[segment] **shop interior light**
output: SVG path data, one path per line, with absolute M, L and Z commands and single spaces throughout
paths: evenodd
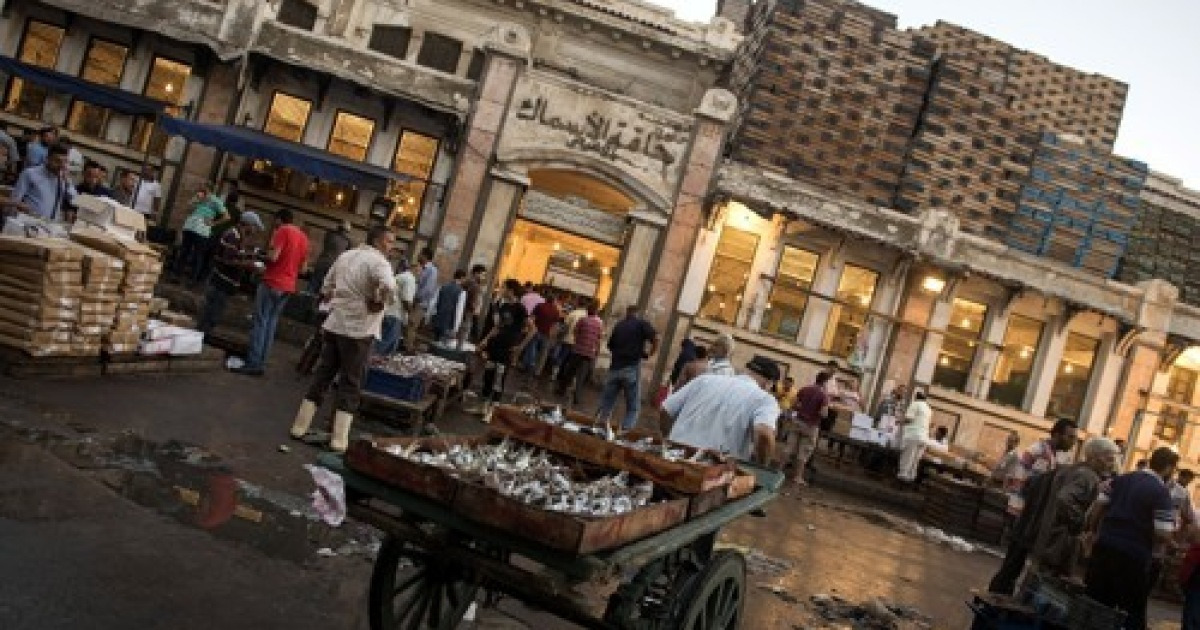
M 870 297 L 867 295 L 862 295 L 859 297 L 859 301 L 862 306 L 868 306 L 870 303 Z
M 560 251 L 561 247 L 560 243 L 554 241 L 553 246 L 553 250 L 556 251 Z
M 1020 350 L 1019 355 L 1021 359 L 1028 359 L 1030 356 L 1030 350 L 1028 347 L 1024 347 Z
M 927 276 L 923 279 L 922 286 L 923 290 L 932 293 L 941 293 L 945 286 L 945 280 L 942 279 L 935 276 Z
M 715 292 L 716 290 L 716 288 L 714 284 L 710 284 L 709 286 L 708 284 L 708 291 L 711 292 Z
M 609 267 L 605 267 L 601 270 L 603 275 L 608 275 L 612 272 L 611 271 Z
M 971 326 L 971 320 L 968 318 L 964 318 L 961 323 L 962 327 L 965 328 L 970 328 Z
M 949 357 L 945 355 L 943 355 L 940 360 L 940 364 L 944 366 L 950 365 L 949 364 Z
M 572 263 L 572 267 L 575 269 L 579 269 L 580 265 L 580 261 L 577 257 Z
M 586 260 L 590 260 L 589 261 L 593 259 L 593 253 L 589 251 L 585 253 Z
M 168 93 L 173 93 L 174 91 L 174 87 L 173 83 L 167 83 L 165 86 L 165 91 Z
M 1074 368 L 1072 364 L 1068 363 L 1066 363 L 1063 369 L 1064 373 L 1068 374 L 1072 374 L 1074 370 Z

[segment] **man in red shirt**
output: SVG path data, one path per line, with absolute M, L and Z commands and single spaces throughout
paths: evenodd
M 821 371 L 817 376 L 814 383 L 801 389 L 797 393 L 792 407 L 786 415 L 789 432 L 786 444 L 783 465 L 785 472 L 790 462 L 793 467 L 793 480 L 797 487 L 808 485 L 803 477 L 809 460 L 816 449 L 821 423 L 828 412 L 830 399 L 826 389 L 827 382 L 833 377 L 829 371 Z
M 561 396 L 569 394 L 571 405 L 578 405 L 580 393 L 584 384 L 590 380 L 595 361 L 599 351 L 600 343 L 604 328 L 604 323 L 597 313 L 597 304 L 589 300 L 586 310 L 586 315 L 576 321 L 572 330 L 573 340 L 571 351 L 558 375 L 556 393 Z
M 265 371 L 265 364 L 274 339 L 279 317 L 289 296 L 296 291 L 297 278 L 308 254 L 308 238 L 302 230 L 292 224 L 293 212 L 285 208 L 276 213 L 277 227 L 272 237 L 261 282 L 257 287 L 247 355 L 245 365 L 232 371 L 240 374 L 262 376 Z
M 525 355 L 525 366 L 534 376 L 539 375 L 543 372 L 547 359 L 555 345 L 557 328 L 563 317 L 558 305 L 558 298 L 553 294 L 549 294 L 544 302 L 536 305 L 532 311 L 532 315 L 537 334 Z

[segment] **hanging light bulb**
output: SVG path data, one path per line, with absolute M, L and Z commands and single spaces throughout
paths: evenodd
M 940 359 L 940 361 L 939 361 L 941 365 L 945 366 L 949 365 L 949 357 L 945 355 L 943 355 Z
M 561 247 L 560 243 L 554 241 L 553 246 L 553 250 L 556 251 L 560 251 Z
M 591 261 L 593 258 L 593 253 L 589 251 L 585 253 L 585 256 L 588 261 Z
M 168 82 L 165 86 L 165 91 L 169 94 L 173 93 L 175 88 L 173 84 L 173 83 Z
M 1028 347 L 1024 347 L 1020 350 L 1019 355 L 1021 359 L 1028 359 L 1030 356 L 1030 350 Z
M 869 296 L 864 294 L 859 297 L 859 301 L 862 306 L 865 306 L 869 305 L 870 301 L 870 297 Z
M 603 275 L 609 275 L 611 271 L 609 267 L 603 267 L 601 271 Z
M 971 320 L 968 318 L 964 318 L 962 321 L 962 327 L 965 328 L 969 328 L 971 325 Z
M 579 269 L 580 265 L 580 261 L 577 257 L 572 263 L 572 267 L 575 269 Z
M 716 290 L 716 288 L 714 284 L 710 284 L 709 286 L 708 284 L 708 291 L 711 292 L 715 292 Z
M 1066 363 L 1063 369 L 1064 373 L 1068 374 L 1072 374 L 1074 370 L 1073 365 L 1069 363 Z

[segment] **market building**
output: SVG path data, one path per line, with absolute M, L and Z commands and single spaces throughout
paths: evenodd
M 726 331 L 738 338 L 740 361 L 757 353 L 777 358 L 802 385 L 833 359 L 852 375 L 869 410 L 898 382 L 928 388 L 936 424 L 949 427 L 954 445 L 996 457 L 1010 431 L 1021 434 L 1025 443 L 1045 433 L 1054 418 L 1074 418 L 1085 432 L 1127 440 L 1130 464 L 1156 446 L 1175 445 L 1193 468 L 1200 460 L 1200 442 L 1195 435 L 1197 308 L 1152 270 L 1181 267 L 1174 236 L 1188 225 L 1187 194 L 1136 162 L 1110 154 L 1127 88 L 1111 79 L 1074 70 L 945 22 L 926 29 L 898 31 L 894 17 L 851 1 L 818 0 L 802 3 L 753 2 L 742 23 L 746 38 L 728 78 L 740 104 L 727 150 L 679 305 L 674 344 L 686 333 L 704 340 Z M 1156 251 L 1155 263 L 1124 254 L 1132 238 L 1135 252 Z M 1108 280 L 1124 267 L 1128 282 Z M 735 14 L 745 3 L 722 3 Z
M 609 301 L 641 301 L 653 291 L 666 291 L 658 310 L 669 311 L 695 232 L 699 211 L 734 103 L 728 92 L 712 89 L 741 39 L 723 17 L 703 26 L 675 20 L 669 11 L 643 3 L 430 2 L 397 9 L 392 3 L 284 0 L 273 4 L 252 2 L 112 3 L 53 2 L 10 6 L 2 24 L 14 46 L 0 53 L 103 85 L 114 85 L 171 103 L 168 112 L 198 122 L 249 128 L 287 145 L 303 145 L 363 171 L 372 187 L 325 180 L 260 159 L 247 159 L 146 131 L 153 121 L 75 120 L 97 108 L 42 96 L 16 78 L 9 90 L 5 122 L 13 129 L 60 123 L 93 156 L 118 171 L 146 159 L 164 166 L 164 182 L 171 191 L 167 224 L 179 225 L 190 194 L 201 181 L 237 179 L 244 208 L 270 211 L 291 206 L 316 244 L 323 232 L 347 217 L 360 227 L 377 218 L 394 225 L 412 250 L 432 244 L 444 270 L 480 262 L 514 277 Z M 392 181 L 369 176 L 394 171 Z

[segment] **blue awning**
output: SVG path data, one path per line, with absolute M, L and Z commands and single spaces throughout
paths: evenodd
M 285 140 L 248 127 L 210 124 L 163 116 L 160 127 L 168 134 L 181 136 L 192 141 L 249 158 L 267 160 L 277 165 L 293 169 L 321 179 L 347 184 L 384 193 L 390 180 L 408 181 L 414 178 L 382 167 L 349 159 L 318 148 Z
M 86 102 L 108 108 L 123 114 L 140 115 L 154 115 L 164 111 L 165 103 L 115 87 L 95 83 L 50 69 L 32 65 L 0 54 L 0 71 L 11 76 L 16 76 L 54 91 L 66 93 Z

